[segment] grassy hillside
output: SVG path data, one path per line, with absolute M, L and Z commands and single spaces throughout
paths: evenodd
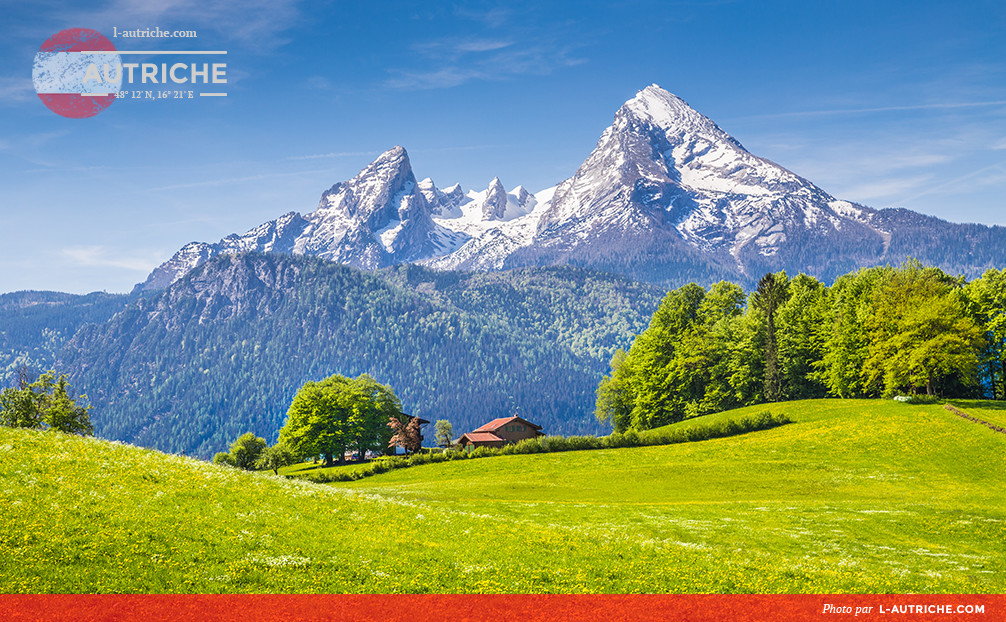
M 7 592 L 89 591 L 515 592 L 1006 592 L 1006 553 L 1001 545 L 1006 524 L 1005 437 L 934 406 L 868 401 L 823 400 L 772 405 L 797 423 L 731 438 L 667 446 L 500 457 L 410 468 L 348 484 L 321 486 L 247 473 L 107 442 L 0 429 L 0 508 L 0 590 Z M 714 416 L 739 416 L 764 406 Z

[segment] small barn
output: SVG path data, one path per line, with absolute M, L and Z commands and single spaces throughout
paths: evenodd
M 496 419 L 482 426 L 471 432 L 462 435 L 458 442 L 460 446 L 465 447 L 471 446 L 478 447 L 482 446 L 499 448 L 507 444 L 543 435 L 542 427 L 517 416 Z

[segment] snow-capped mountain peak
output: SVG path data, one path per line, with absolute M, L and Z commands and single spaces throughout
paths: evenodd
M 626 251 L 622 245 L 634 238 L 632 252 L 656 256 L 700 252 L 699 261 L 715 263 L 720 270 L 739 271 L 748 277 L 767 266 L 786 265 L 785 253 L 803 251 L 790 242 L 810 236 L 814 244 L 855 234 L 863 238 L 855 244 L 880 247 L 886 233 L 871 226 L 867 217 L 852 210 L 835 211 L 833 197 L 785 168 L 748 152 L 740 143 L 682 99 L 653 84 L 638 93 L 618 110 L 611 126 L 603 132 L 593 152 L 571 178 L 559 185 L 548 212 L 541 218 L 535 244 L 550 250 L 549 255 L 607 257 L 606 261 L 619 262 Z
M 417 182 L 404 147 L 391 148 L 349 180 L 325 190 L 315 211 L 303 216 L 292 212 L 241 235 L 231 235 L 216 243 L 191 242 L 153 272 L 141 288 L 163 287 L 215 254 L 252 250 L 315 255 L 363 268 L 375 268 L 402 262 L 421 262 L 437 268 L 491 270 L 532 265 L 572 264 L 614 271 L 647 280 L 671 284 L 689 280 L 740 279 L 754 282 L 763 272 L 784 269 L 828 277 L 848 270 L 851 266 L 898 260 L 910 250 L 919 258 L 917 233 L 908 247 L 900 241 L 898 227 L 918 227 L 920 217 L 904 210 L 889 214 L 839 200 L 793 172 L 747 151 L 738 141 L 678 96 L 651 84 L 622 105 L 588 157 L 569 179 L 534 195 L 520 185 L 508 192 L 497 176 L 482 190 L 464 190 L 458 183 L 440 190 L 430 177 Z
M 679 134 L 691 133 L 707 135 L 711 139 L 728 141 L 740 146 L 738 142 L 717 126 L 714 122 L 691 107 L 684 100 L 654 84 L 640 91 L 622 106 L 616 115 L 615 126 L 628 120 L 634 120 L 649 124 L 668 132 Z

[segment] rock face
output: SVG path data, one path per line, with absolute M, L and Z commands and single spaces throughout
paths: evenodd
M 793 172 L 747 151 L 740 143 L 678 97 L 652 84 L 623 104 L 595 148 L 571 178 L 533 195 L 520 185 L 509 193 L 496 177 L 485 190 L 464 192 L 458 184 L 440 191 L 430 178 L 417 183 L 404 148 L 390 149 L 351 180 L 337 184 L 323 194 L 317 209 L 304 217 L 293 212 L 240 236 L 233 235 L 213 244 L 191 243 L 154 271 L 140 289 L 161 289 L 213 255 L 249 250 L 313 255 L 368 270 L 404 262 L 421 263 L 440 269 L 491 270 L 528 266 L 573 265 L 606 270 L 665 285 L 728 279 L 751 284 L 767 271 L 805 272 L 827 280 L 861 266 L 901 262 L 910 256 L 969 276 L 1006 262 L 1006 230 L 1000 227 L 955 224 L 904 210 L 876 210 L 837 199 Z
M 193 242 L 180 249 L 173 257 L 153 271 L 146 281 L 137 287 L 142 290 L 161 289 L 215 255 L 252 251 L 311 255 L 364 269 L 374 269 L 401 263 L 414 262 L 452 250 L 463 240 L 462 236 L 438 226 L 432 218 L 435 209 L 442 209 L 441 205 L 432 206 L 415 178 L 405 149 L 397 146 L 384 153 L 351 180 L 336 184 L 322 194 L 317 209 L 305 217 L 293 212 L 259 226 L 242 235 L 231 235 L 216 243 Z
M 540 220 L 533 244 L 517 252 L 511 263 L 565 262 L 620 267 L 619 271 L 672 280 L 676 270 L 691 271 L 686 264 L 694 264 L 703 271 L 756 279 L 764 270 L 786 268 L 820 273 L 827 267 L 818 259 L 844 255 L 856 264 L 877 262 L 883 255 L 889 234 L 872 220 L 873 211 L 836 199 L 803 178 L 774 163 L 749 153 L 741 144 L 679 98 L 654 85 L 643 90 L 619 109 L 611 126 L 602 135 L 596 148 L 573 176 L 558 186 L 551 204 Z

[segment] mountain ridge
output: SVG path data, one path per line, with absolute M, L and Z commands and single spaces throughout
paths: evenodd
M 911 256 L 949 271 L 975 276 L 987 268 L 1006 263 L 1006 227 L 954 223 L 905 210 L 879 210 L 838 199 L 792 171 L 756 155 L 682 99 L 653 84 L 622 105 L 584 162 L 570 178 L 533 195 L 520 185 L 508 192 L 497 177 L 482 191 L 464 191 L 457 183 L 441 191 L 430 178 L 417 181 L 405 148 L 395 145 L 354 177 L 325 190 L 315 210 L 303 216 L 293 211 L 240 235 L 231 235 L 216 243 L 194 242 L 185 246 L 136 287 L 140 290 L 158 290 L 217 254 L 251 251 L 310 255 L 369 270 L 405 263 L 417 263 L 444 270 L 497 270 L 534 266 L 567 265 L 611 271 L 671 288 L 692 280 L 705 284 L 726 278 L 750 285 L 768 271 L 805 272 L 826 281 L 857 267 L 902 262 Z

